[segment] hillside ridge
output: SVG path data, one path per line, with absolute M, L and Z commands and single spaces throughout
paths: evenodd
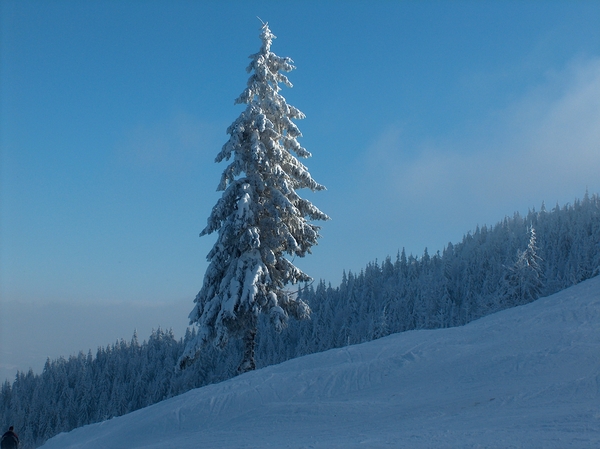
M 597 356 L 600 345 L 600 277 L 596 277 L 561 292 L 526 305 L 508 309 L 455 328 L 432 330 L 419 330 L 396 334 L 370 342 L 305 356 L 189 392 L 127 415 L 58 435 L 46 443 L 43 448 L 141 448 L 167 447 L 185 449 L 201 446 L 210 448 L 259 447 L 317 448 L 388 447 L 597 447 L 600 443 L 600 361 Z

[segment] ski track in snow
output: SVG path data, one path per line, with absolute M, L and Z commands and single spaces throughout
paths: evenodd
M 221 383 L 200 388 L 127 415 L 58 435 L 44 444 L 43 449 L 84 448 L 88 449 L 219 448 L 586 448 L 600 448 L 600 276 L 530 304 L 497 313 L 457 328 L 405 332 L 367 343 L 314 354 L 245 374 Z

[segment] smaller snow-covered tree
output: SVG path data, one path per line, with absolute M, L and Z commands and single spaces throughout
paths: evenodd
M 544 286 L 543 281 L 541 263 L 542 259 L 537 255 L 536 237 L 535 230 L 532 225 L 529 229 L 530 238 L 527 248 L 523 251 L 518 251 L 517 255 L 517 259 L 513 266 L 509 268 L 503 280 L 503 287 L 501 290 L 501 297 L 500 302 L 509 307 L 528 303 L 537 299 L 540 295 Z
M 255 369 L 254 346 L 258 317 L 261 312 L 269 314 L 273 324 L 278 331 L 284 328 L 290 315 L 300 319 L 307 318 L 311 312 L 307 304 L 284 289 L 285 285 L 312 279 L 286 259 L 286 255 L 304 257 L 319 238 L 319 228 L 309 220 L 327 220 L 328 216 L 296 193 L 296 189 L 324 190 L 323 186 L 314 181 L 306 168 L 294 155 L 305 159 L 311 154 L 299 144 L 300 131 L 292 120 L 305 118 L 299 110 L 288 104 L 280 92 L 280 83 L 293 87 L 284 73 L 295 69 L 290 58 L 276 56 L 270 49 L 274 36 L 264 23 L 260 36 L 262 43 L 260 51 L 252 56 L 247 70 L 252 73 L 245 90 L 234 103 L 248 106 L 226 132 L 231 136 L 216 158 L 216 162 L 233 159 L 222 174 L 218 190 L 223 191 L 222 197 L 214 207 L 201 236 L 218 231 L 217 241 L 207 257 L 210 263 L 205 275 L 203 285 L 195 300 L 196 305 L 189 316 L 190 324 L 198 324 L 197 337 L 188 343 L 178 365 L 182 369 L 193 361 L 203 346 L 210 342 L 223 348 L 231 337 L 242 338 L 245 346 L 240 372 Z

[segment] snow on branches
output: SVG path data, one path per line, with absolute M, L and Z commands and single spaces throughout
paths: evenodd
M 216 162 L 229 161 L 217 188 L 224 193 L 214 207 L 201 236 L 218 232 L 217 241 L 207 257 L 210 264 L 205 274 L 203 285 L 195 300 L 196 305 L 189 316 L 191 323 L 199 326 L 197 338 L 189 344 L 179 362 L 181 368 L 190 363 L 205 344 L 211 342 L 220 347 L 226 346 L 230 336 L 245 339 L 246 357 L 239 370 L 253 369 L 253 349 L 258 313 L 268 313 L 275 328 L 279 331 L 284 328 L 290 315 L 298 319 L 310 317 L 309 306 L 285 289 L 286 285 L 311 280 L 309 276 L 293 265 L 285 256 L 305 256 L 318 241 L 320 228 L 310 220 L 329 220 L 328 216 L 295 192 L 299 189 L 324 190 L 324 186 L 314 181 L 306 167 L 298 159 L 312 156 L 297 140 L 303 135 L 293 121 L 304 118 L 304 114 L 286 102 L 280 91 L 280 85 L 293 86 L 283 73 L 295 69 L 290 58 L 277 56 L 270 50 L 274 36 L 267 25 L 263 24 L 260 36 L 262 43 L 260 51 L 252 55 L 247 71 L 251 74 L 245 89 L 234 104 L 246 104 L 246 108 L 227 130 L 230 137 L 216 157 Z

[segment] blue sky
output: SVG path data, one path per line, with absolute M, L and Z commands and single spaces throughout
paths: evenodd
M 107 344 L 140 328 L 145 339 L 151 326 L 173 326 L 180 336 L 202 281 L 214 237 L 197 237 L 219 195 L 215 190 L 224 166 L 212 162 L 227 138 L 225 129 L 244 109 L 232 103 L 246 85 L 248 56 L 259 49 L 260 16 L 277 36 L 272 51 L 293 58 L 298 69 L 288 75 L 295 87 L 281 91 L 288 101 L 308 116 L 297 124 L 305 136 L 300 141 L 314 156 L 305 162 L 315 179 L 329 188 L 326 192 L 302 193 L 333 218 L 323 225 L 321 242 L 310 257 L 294 261 L 312 276 L 338 284 L 343 270 L 359 271 L 367 262 L 394 255 L 403 247 L 412 254 L 433 253 L 479 225 L 494 224 L 513 212 L 565 203 L 600 190 L 600 7 L 599 1 L 496 2 L 328 1 L 233 2 L 151 1 L 4 1 L 0 5 L 0 175 L 0 293 L 4 310 L 11 310 L 11 329 L 31 328 L 27 320 L 47 307 L 32 333 L 56 334 L 49 323 L 62 323 L 61 332 L 94 308 L 107 307 L 124 319 L 119 331 L 97 319 L 98 329 L 69 347 L 48 342 L 48 355 L 53 356 Z M 20 351 L 31 352 L 24 338 L 9 334 L 6 320 L 0 342 L 0 369 L 19 338 Z M 66 318 L 50 312 L 67 304 L 82 312 Z

